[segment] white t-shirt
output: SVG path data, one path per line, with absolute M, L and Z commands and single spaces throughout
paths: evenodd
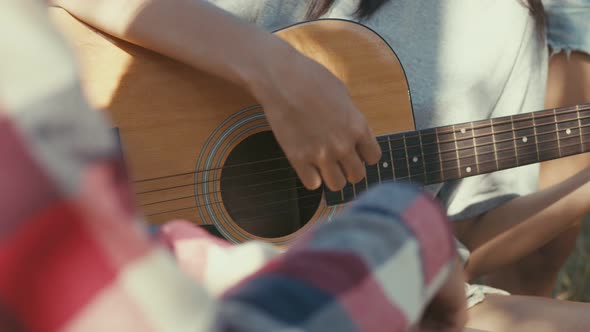
M 545 41 L 535 29 L 535 22 L 528 9 L 518 0 L 390 0 L 375 14 L 362 22 L 382 36 L 395 51 L 405 70 L 408 79 L 417 129 L 422 129 L 543 109 L 546 80 L 547 54 Z M 514 197 L 530 193 L 537 188 L 538 165 L 530 165 L 453 181 L 434 187 L 452 219 L 463 219 L 480 214 Z M 253 22 L 269 30 L 275 30 L 303 20 L 307 11 L 309 0 L 211 0 L 209 1 L 248 21 Z M 359 0 L 337 0 L 325 17 L 332 18 L 353 19 Z

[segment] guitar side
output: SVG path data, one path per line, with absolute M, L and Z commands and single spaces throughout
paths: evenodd
M 318 221 L 335 213 L 337 208 L 327 207 L 323 198 L 318 201 L 308 223 L 292 226 L 295 231 L 284 234 L 271 228 L 293 223 L 287 220 L 302 212 L 299 206 L 290 205 L 275 212 L 277 217 L 257 226 L 239 222 L 239 211 L 249 204 L 248 198 L 272 193 L 276 200 L 278 190 L 264 185 L 249 193 L 242 191 L 232 197 L 227 192 L 237 183 L 231 179 L 256 173 L 256 164 L 239 155 L 238 150 L 263 150 L 268 148 L 256 145 L 268 138 L 269 128 L 261 109 L 250 95 L 239 87 L 147 50 L 99 33 L 78 21 L 61 9 L 51 8 L 49 14 L 71 44 L 79 59 L 84 87 L 92 106 L 107 111 L 118 129 L 139 205 L 149 221 L 156 224 L 180 217 L 199 224 L 215 224 L 225 237 L 236 243 L 254 239 L 278 243 L 287 243 Z M 324 65 L 345 83 L 357 107 L 364 113 L 375 135 L 379 135 L 415 129 L 407 84 L 402 67 L 392 50 L 377 34 L 358 24 L 340 20 L 320 20 L 295 25 L 275 33 L 304 54 Z M 248 212 L 249 218 L 273 210 L 260 203 L 260 208 Z M 280 194 L 287 200 L 298 195 L 296 190 L 283 190 Z M 285 173 L 273 181 L 296 183 Z M 228 163 L 231 159 L 248 161 L 248 170 L 240 171 L 245 162 Z M 260 152 L 259 158 L 266 160 L 275 155 Z

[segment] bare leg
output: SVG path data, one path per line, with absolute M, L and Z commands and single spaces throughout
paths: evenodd
M 469 317 L 467 327 L 492 332 L 573 332 L 582 331 L 586 332 L 590 330 L 590 304 L 549 299 L 536 297 L 516 296 L 488 295 L 485 300 L 468 311 Z
M 534 253 L 490 276 L 485 280 L 490 284 L 499 288 L 505 289 L 514 294 L 545 296 L 550 297 L 556 282 L 559 271 L 574 248 L 576 239 L 580 232 L 580 220 L 563 220 L 573 226 L 561 234 L 556 234 L 556 238 Z M 590 56 L 574 51 L 569 58 L 563 52 L 552 57 L 550 62 L 547 92 L 545 103 L 548 108 L 586 103 L 590 103 Z M 539 183 L 540 189 L 546 188 L 567 179 L 590 165 L 590 153 L 556 160 L 541 164 Z

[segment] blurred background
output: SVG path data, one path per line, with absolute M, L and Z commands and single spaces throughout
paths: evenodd
M 587 302 L 590 302 L 590 220 L 590 216 L 586 216 L 582 233 L 578 240 L 574 254 L 570 257 L 560 275 L 558 284 L 556 288 L 556 294 L 558 298 L 563 299 Z

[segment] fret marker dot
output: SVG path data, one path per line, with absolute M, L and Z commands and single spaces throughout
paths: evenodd
M 467 173 L 470 173 L 472 171 L 471 167 L 467 167 L 466 170 Z
M 466 133 L 466 129 L 464 128 L 462 128 L 461 131 L 462 134 L 465 134 Z
M 526 136 L 522 138 L 522 141 L 526 143 L 528 140 L 528 139 Z
M 389 165 L 388 162 L 383 162 L 382 166 L 385 168 L 388 168 Z
M 566 131 L 566 134 L 570 135 L 571 133 L 571 129 L 568 128 Z
M 418 157 L 414 156 L 412 159 L 413 162 L 416 163 L 418 162 Z

